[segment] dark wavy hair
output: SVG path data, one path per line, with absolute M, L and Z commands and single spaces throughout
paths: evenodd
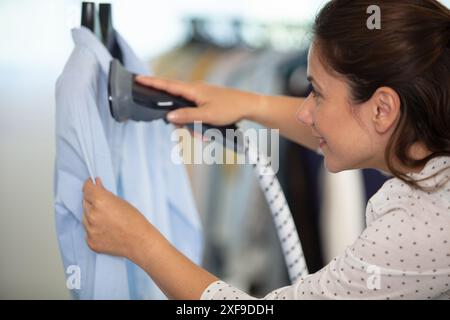
M 411 167 L 423 166 L 433 157 L 450 155 L 450 10 L 436 0 L 332 0 L 323 7 L 317 16 L 313 28 L 314 41 L 318 44 L 320 58 L 328 68 L 344 77 L 350 86 L 351 98 L 354 103 L 361 103 L 369 100 L 378 87 L 387 86 L 396 91 L 400 98 L 401 104 L 399 121 L 388 143 L 385 153 L 385 160 L 391 173 L 413 187 L 424 189 L 418 182 L 428 179 L 415 180 L 397 170 L 392 163 L 393 155 L 404 165 Z M 366 24 L 368 17 L 367 8 L 372 5 L 380 7 L 381 19 L 380 29 L 369 29 Z M 410 157 L 408 151 L 414 142 L 421 142 L 432 152 L 429 156 L 417 160 Z

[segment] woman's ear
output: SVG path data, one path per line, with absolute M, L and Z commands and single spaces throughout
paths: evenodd
M 376 131 L 381 134 L 385 133 L 395 125 L 398 118 L 400 114 L 400 98 L 396 92 L 396 91 L 388 87 L 381 87 L 376 90 L 371 99 L 373 103 L 372 112 L 372 120 Z

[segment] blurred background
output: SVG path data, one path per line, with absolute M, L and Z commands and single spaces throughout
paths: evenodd
M 65 286 L 64 273 L 56 239 L 53 204 L 54 126 L 54 85 L 73 47 L 70 29 L 80 25 L 81 1 L 67 0 L 0 0 L 0 34 L 2 41 L 0 58 L 0 299 L 69 299 L 69 294 Z M 147 62 L 153 74 L 190 81 L 197 80 L 268 94 L 307 95 L 309 90 L 306 78 L 306 54 L 310 39 L 310 26 L 316 13 L 327 1 L 317 0 L 230 0 L 222 2 L 207 0 L 166 0 L 162 2 L 140 0 L 112 1 L 114 26 L 130 44 L 140 58 Z M 188 168 L 197 204 L 204 226 L 206 243 L 203 266 L 241 289 L 259 295 L 289 282 L 268 208 L 249 167 L 229 165 L 215 166 L 193 165 Z M 317 271 L 355 239 L 364 226 L 364 210 L 366 201 L 387 178 L 371 170 L 329 174 L 324 171 L 321 156 L 281 139 L 279 177 L 295 218 L 310 272 Z

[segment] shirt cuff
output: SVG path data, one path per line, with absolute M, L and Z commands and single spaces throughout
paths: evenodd
M 212 283 L 205 289 L 200 298 L 200 300 L 213 300 L 216 293 L 223 290 L 226 287 L 228 287 L 228 284 L 222 281 L 216 281 Z

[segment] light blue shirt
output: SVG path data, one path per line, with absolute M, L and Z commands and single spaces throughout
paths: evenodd
M 111 55 L 91 31 L 83 27 L 72 30 L 75 47 L 56 85 L 56 153 L 54 183 L 56 226 L 60 250 L 65 270 L 73 270 L 74 266 L 80 271 L 80 285 L 70 290 L 74 298 L 83 299 L 159 299 L 165 296 L 143 270 L 124 258 L 96 253 L 90 250 L 85 241 L 85 231 L 82 224 L 82 186 L 86 179 L 99 176 L 107 189 L 134 205 L 175 247 L 198 265 L 201 261 L 203 246 L 201 226 L 184 165 L 174 163 L 171 158 L 171 150 L 175 143 L 169 138 L 174 127 L 160 120 L 149 123 L 128 121 L 124 123 L 118 123 L 111 117 L 107 97 L 107 80 Z M 133 73 L 148 74 L 147 68 L 135 55 L 120 35 L 116 33 L 123 54 L 124 66 Z M 69 272 L 66 278 L 77 275 Z

